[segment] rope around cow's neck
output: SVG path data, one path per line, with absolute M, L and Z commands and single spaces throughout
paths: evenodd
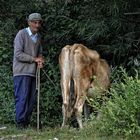
M 53 85 L 55 88 L 56 86 L 54 83 L 47 74 L 43 68 L 42 70 L 46 76 L 50 81 Z

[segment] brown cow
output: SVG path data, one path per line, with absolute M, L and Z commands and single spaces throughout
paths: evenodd
M 99 54 L 97 52 L 90 49 L 81 44 L 75 44 L 73 45 L 66 45 L 62 50 L 59 57 L 59 61 L 61 76 L 61 86 L 63 101 L 62 109 L 63 113 L 63 120 L 62 127 L 64 127 L 68 120 L 72 115 L 74 113 L 77 119 L 80 128 L 83 128 L 82 122 L 82 118 L 83 106 L 88 95 L 88 92 L 92 87 L 93 91 L 95 87 L 99 86 L 102 91 L 106 90 L 108 87 L 110 83 L 109 78 L 109 74 L 110 72 L 109 67 L 105 60 L 101 59 L 100 58 Z M 95 82 L 92 77 L 95 76 L 96 78 L 96 82 Z

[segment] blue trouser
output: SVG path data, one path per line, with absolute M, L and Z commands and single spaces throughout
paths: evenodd
M 36 79 L 35 77 L 20 75 L 22 76 L 14 76 L 14 88 L 15 98 L 16 114 L 16 122 L 17 124 L 22 123 L 29 123 L 33 109 L 35 103 L 36 97 Z

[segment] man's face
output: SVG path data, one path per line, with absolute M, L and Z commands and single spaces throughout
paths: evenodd
M 38 32 L 41 27 L 41 23 L 43 22 L 40 21 L 29 21 L 28 23 L 32 33 L 34 34 Z

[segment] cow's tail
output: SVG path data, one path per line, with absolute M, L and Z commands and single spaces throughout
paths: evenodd
M 76 98 L 74 92 L 74 81 L 75 80 L 71 79 L 70 86 L 70 92 L 69 105 L 68 111 L 69 113 L 69 117 L 71 117 L 73 113 L 74 105 L 76 101 Z

